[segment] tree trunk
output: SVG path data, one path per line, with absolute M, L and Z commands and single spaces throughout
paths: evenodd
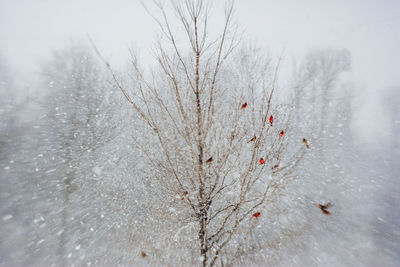
M 207 256 L 208 248 L 208 244 L 207 225 L 207 214 L 208 214 L 206 206 L 204 205 L 200 212 L 201 213 L 200 216 L 200 226 L 199 237 L 201 245 L 201 251 L 202 263 L 203 267 L 207 266 L 208 257 Z

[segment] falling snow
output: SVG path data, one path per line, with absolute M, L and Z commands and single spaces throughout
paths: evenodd
M 54 52 L 50 60 L 42 63 L 39 77 L 28 86 L 37 88 L 41 93 L 34 97 L 24 96 L 25 87 L 7 73 L 9 67 L 0 63 L 0 266 L 200 266 L 206 257 L 200 255 L 201 213 L 207 205 L 209 212 L 204 222 L 209 225 L 210 255 L 216 255 L 222 240 L 234 233 L 218 256 L 217 265 L 252 266 L 396 266 L 400 264 L 399 195 L 400 151 L 399 90 L 390 93 L 385 111 L 390 119 L 390 129 L 378 143 L 362 143 L 356 136 L 357 95 L 353 94 L 355 86 L 342 78 L 351 71 L 351 56 L 349 51 L 341 49 L 312 50 L 293 64 L 293 74 L 279 77 L 276 89 L 279 93 L 270 111 L 275 116 L 265 116 L 266 124 L 259 132 L 252 120 L 260 122 L 266 109 L 262 104 L 264 94 L 276 85 L 273 78 L 278 56 L 266 57 L 265 70 L 256 59 L 265 59 L 251 49 L 231 53 L 234 58 L 222 67 L 216 81 L 208 80 L 201 85 L 207 89 L 213 83 L 220 104 L 198 118 L 194 114 L 192 89 L 180 60 L 192 66 L 194 58 L 171 57 L 172 71 L 177 72 L 178 82 L 162 74 L 171 67 L 165 64 L 148 76 L 154 78 L 151 83 L 138 83 L 139 73 L 129 74 L 133 67 L 117 72 L 116 77 L 128 88 L 145 88 L 143 95 L 133 90 L 124 95 L 92 48 L 78 43 Z M 203 202 L 194 175 L 201 166 L 208 191 L 213 186 L 206 183 L 213 179 L 225 183 L 211 201 Z M 153 87 L 162 89 L 154 102 L 142 103 L 145 111 L 157 115 L 144 122 L 126 99 L 153 96 Z M 205 143 L 204 158 L 198 161 L 196 119 L 212 122 Z M 263 197 L 264 187 L 268 201 L 249 209 L 250 203 Z M 167 90 L 171 85 L 188 89 L 181 96 Z M 208 77 L 213 68 L 202 63 L 200 70 L 203 77 Z M 189 127 L 176 131 L 174 123 L 188 122 Z M 250 168 L 249 177 L 259 177 L 252 185 L 243 174 Z M 199 103 L 209 103 L 210 95 L 201 95 Z M 170 108 L 160 104 L 164 100 L 173 103 Z M 181 107 L 174 102 L 179 96 L 183 98 Z M 209 65 L 219 57 L 210 55 Z M 184 176 L 182 185 L 175 180 Z M 261 144 L 262 135 L 269 141 Z M 206 49 L 202 56 L 213 52 Z M 169 142 L 160 144 L 161 137 Z M 227 156 L 219 151 L 230 151 Z M 241 130 L 233 133 L 234 126 Z
M 96 166 L 92 168 L 93 173 L 94 173 L 99 176 L 101 175 L 102 171 L 102 169 L 98 166 Z
M 4 215 L 2 218 L 3 221 L 7 221 L 12 219 L 14 217 L 10 214 L 6 214 L 8 215 Z

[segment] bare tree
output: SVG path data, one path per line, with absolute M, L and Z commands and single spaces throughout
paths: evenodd
M 115 101 L 115 94 L 112 95 L 113 87 L 100 63 L 87 47 L 77 44 L 63 50 L 55 52 L 51 61 L 42 68 L 43 81 L 49 88 L 48 96 L 42 100 L 42 105 L 46 107 L 48 114 L 47 118 L 50 135 L 49 150 L 53 151 L 56 158 L 57 166 L 54 172 L 60 179 L 62 187 L 62 197 L 60 225 L 63 229 L 59 235 L 60 240 L 59 255 L 63 264 L 67 265 L 69 260 L 67 256 L 73 248 L 76 241 L 73 232 L 81 228 L 79 221 L 72 219 L 82 207 L 83 203 L 78 203 L 81 197 L 90 192 L 81 193 L 81 189 L 90 180 L 90 176 L 94 173 L 99 176 L 101 171 L 101 149 L 118 135 L 120 127 L 116 130 L 117 116 L 111 110 Z
M 349 51 L 345 49 L 340 50 L 334 49 L 327 49 L 323 50 L 318 50 L 309 52 L 294 74 L 293 90 L 293 94 L 296 110 L 298 111 L 296 121 L 302 121 L 299 123 L 305 126 L 302 128 L 313 128 L 313 137 L 318 140 L 327 129 L 327 122 L 333 114 L 336 114 L 334 108 L 334 101 L 338 101 L 342 94 L 341 90 L 343 86 L 339 84 L 341 75 L 345 72 L 349 71 L 351 66 L 351 56 Z
M 251 51 L 245 53 L 234 53 L 240 42 L 237 25 L 233 22 L 233 2 L 228 2 L 225 7 L 225 20 L 221 31 L 214 36 L 210 29 L 210 2 L 200 0 L 181 1 L 171 1 L 170 5 L 184 34 L 183 42 L 173 26 L 165 5 L 155 2 L 161 16 L 154 18 L 161 30 L 161 37 L 156 46 L 155 54 L 159 68 L 146 75 L 140 66 L 135 55 L 131 52 L 132 76 L 137 83 L 131 91 L 127 89 L 107 62 L 103 59 L 110 70 L 117 85 L 140 119 L 136 125 L 135 147 L 146 157 L 147 166 L 155 182 L 167 191 L 175 210 L 179 210 L 179 221 L 185 225 L 197 224 L 196 229 L 202 266 L 215 265 L 223 255 L 235 256 L 246 243 L 238 242 L 257 221 L 270 219 L 272 214 L 265 214 L 269 205 L 276 205 L 282 192 L 297 177 L 294 171 L 307 148 L 299 139 L 296 146 L 290 146 L 291 125 L 290 120 L 290 106 L 277 103 L 275 96 L 280 59 L 276 62 Z M 286 236 L 295 236 L 292 231 Z

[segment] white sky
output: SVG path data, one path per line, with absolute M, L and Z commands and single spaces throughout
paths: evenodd
M 284 46 L 288 55 L 299 56 L 313 48 L 346 48 L 351 51 L 353 62 L 352 78 L 359 89 L 357 102 L 363 105 L 360 111 L 357 127 L 367 130 L 363 138 L 375 138 L 384 132 L 385 121 L 381 119 L 385 108 L 378 105 L 383 91 L 389 87 L 400 87 L 399 63 L 400 59 L 400 0 L 236 0 L 236 17 L 240 25 L 246 29 L 247 36 L 270 51 L 281 51 Z M 84 40 L 89 33 L 104 53 L 118 61 L 127 56 L 127 47 L 132 43 L 141 51 L 145 60 L 149 59 L 148 53 L 156 36 L 157 27 L 137 0 L 0 0 L 0 52 L 6 59 L 13 69 L 27 77 L 33 75 L 43 61 L 48 58 L 52 50 L 64 48 L 68 43 L 77 39 Z M 379 129 L 375 128 L 377 120 L 381 123 Z

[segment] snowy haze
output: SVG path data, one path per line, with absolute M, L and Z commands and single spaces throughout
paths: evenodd
M 165 265 L 183 265 L 200 264 L 196 249 L 193 255 L 190 245 L 198 243 L 195 225 L 177 220 L 182 214 L 179 194 L 172 197 L 159 188 L 139 151 L 134 149 L 133 140 L 152 141 L 112 80 L 105 67 L 94 54 L 88 36 L 92 39 L 103 56 L 109 61 L 125 86 L 137 84 L 126 73 L 131 46 L 138 53 L 141 66 L 147 69 L 155 65 L 154 44 L 160 35 L 158 26 L 138 0 L 0 0 L 0 266 L 54 266 Z M 260 224 L 252 229 L 251 237 L 236 242 L 250 242 L 258 236 L 264 241 L 280 232 L 271 229 L 302 225 L 305 229 L 297 240 L 281 249 L 243 251 L 236 264 L 291 266 L 400 266 L 400 167 L 400 70 L 400 1 L 354 0 L 236 0 L 233 20 L 243 32 L 243 40 L 271 59 L 272 67 L 283 52 L 277 87 L 283 90 L 282 98 L 294 105 L 293 131 L 284 136 L 294 142 L 306 135 L 311 146 L 298 170 L 300 180 L 287 189 L 294 195 L 282 197 L 282 205 L 271 209 L 286 210 L 285 203 L 294 210 L 273 223 L 261 220 L 268 209 L 262 212 Z M 223 1 L 214 1 L 210 32 L 220 30 L 223 19 Z M 332 216 L 325 216 L 313 204 L 332 202 Z M 240 69 L 245 77 L 245 59 L 243 65 L 227 68 L 226 73 Z M 142 0 L 152 14 L 159 15 L 149 0 Z
M 363 141 L 376 142 L 387 132 L 388 126 L 387 116 L 380 100 L 389 88 L 398 87 L 400 83 L 398 72 L 400 37 L 398 30 L 400 23 L 400 4 L 397 0 L 379 1 L 315 1 L 308 0 L 302 1 L 271 1 L 252 0 L 248 1 L 236 1 L 236 13 L 238 21 L 247 34 L 248 38 L 269 51 L 280 51 L 284 48 L 288 57 L 304 55 L 309 49 L 330 47 L 349 49 L 352 55 L 352 79 L 356 84 L 356 92 L 359 97 L 357 103 L 358 108 L 354 129 Z M 77 40 L 87 41 L 87 35 L 91 36 L 102 51 L 112 59 L 121 63 L 128 54 L 127 48 L 133 45 L 140 51 L 145 63 L 151 61 L 150 49 L 156 36 L 157 27 L 155 23 L 147 14 L 139 1 L 120 0 L 116 1 L 68 1 L 54 0 L 32 1 L 26 0 L 14 1 L 0 0 L 0 48 L 5 59 L 17 73 L 31 76 L 38 70 L 37 66 L 50 55 L 53 50 L 62 48 L 67 44 Z M 221 7 L 216 7 L 216 12 L 221 11 Z

